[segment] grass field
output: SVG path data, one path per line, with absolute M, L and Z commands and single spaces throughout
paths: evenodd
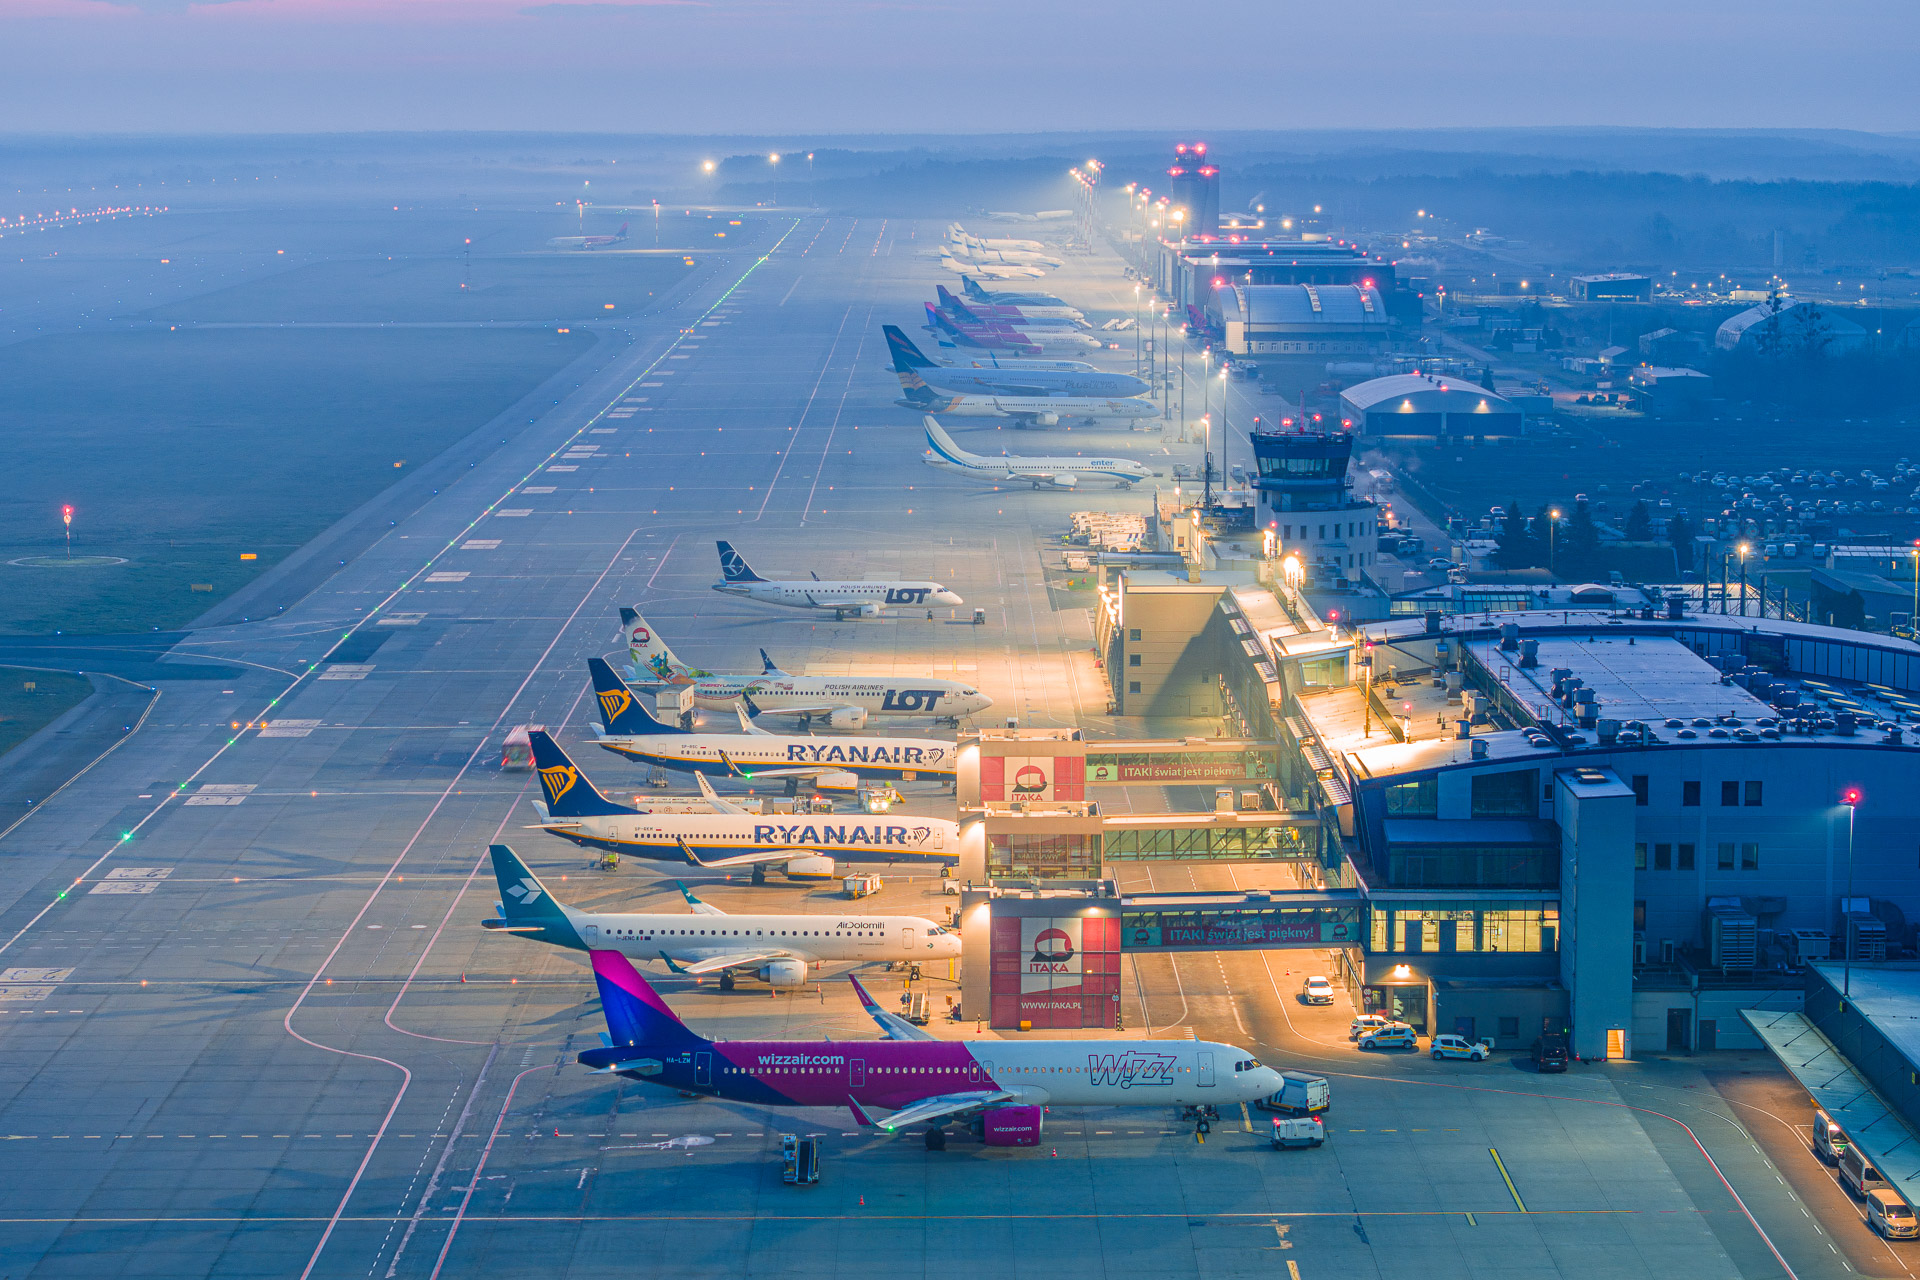
M 91 694 L 92 686 L 86 678 L 69 673 L 0 668 L 0 757 Z M 29 682 L 35 686 L 31 691 L 25 687 Z
M 468 267 L 458 256 L 355 258 L 320 262 L 148 310 L 147 318 L 205 323 L 543 321 L 565 322 L 601 318 L 623 318 L 643 310 L 694 269 L 681 254 L 604 251 L 540 253 L 517 257 L 476 257 Z
M 0 629 L 16 633 L 145 631 L 182 625 L 245 584 L 347 513 L 484 423 L 589 346 L 588 335 L 524 329 L 246 329 L 71 334 L 0 348 L 0 440 L 5 444 L 8 478 L 0 490 L 0 580 L 8 599 Z M 18 558 L 64 557 L 60 507 L 73 505 L 74 558 L 120 557 L 127 563 L 13 565 Z

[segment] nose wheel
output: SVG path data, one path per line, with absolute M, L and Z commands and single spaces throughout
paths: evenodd
M 925 1146 L 928 1151 L 944 1151 L 946 1147 L 946 1134 L 942 1128 L 932 1128 L 925 1133 Z

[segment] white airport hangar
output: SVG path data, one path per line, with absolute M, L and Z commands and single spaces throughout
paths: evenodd
M 1216 290 L 1228 353 L 1238 355 L 1371 355 L 1387 344 L 1391 324 L 1381 294 L 1370 284 L 1238 284 Z
M 1471 381 L 1437 374 L 1415 373 L 1386 376 L 1358 384 L 1341 393 L 1342 414 L 1359 434 L 1377 437 L 1453 438 L 1520 435 L 1522 430 L 1522 413 L 1511 402 Z

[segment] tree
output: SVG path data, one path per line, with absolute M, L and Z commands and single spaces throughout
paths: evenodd
M 1483 366 L 1481 381 L 1482 387 L 1490 393 L 1498 394 L 1491 366 Z
M 1556 557 L 1557 562 L 1569 576 L 1583 576 L 1591 572 L 1599 559 L 1599 535 L 1587 502 L 1579 501 L 1566 521 L 1562 532 Z
M 1684 572 L 1694 569 L 1693 528 L 1685 512 L 1676 510 L 1668 522 L 1668 539 L 1675 550 L 1680 569 Z
M 1651 514 L 1644 500 L 1638 500 L 1630 511 L 1625 523 L 1624 536 L 1628 542 L 1643 542 L 1651 540 L 1652 534 Z
M 1518 500 L 1511 500 L 1508 505 L 1496 537 L 1498 563 L 1505 568 L 1523 568 L 1538 562 L 1536 540 L 1529 534 Z

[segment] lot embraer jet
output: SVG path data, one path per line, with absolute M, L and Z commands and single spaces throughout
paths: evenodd
M 1154 476 L 1150 468 L 1131 459 L 1091 456 L 1061 457 L 982 456 L 962 450 L 930 416 L 922 419 L 929 448 L 923 460 L 936 468 L 1004 482 L 1028 482 L 1035 488 L 1076 489 L 1082 481 L 1106 482 L 1125 488 Z
M 1053 367 L 1022 362 L 1027 367 L 1010 367 L 989 362 L 976 366 L 944 366 L 931 361 L 898 326 L 883 325 L 895 372 L 907 386 L 914 376 L 937 392 L 1023 396 L 1139 397 L 1151 390 L 1146 382 L 1130 375 L 1097 371 L 1088 366 L 1060 362 Z
M 615 234 L 605 235 L 557 237 L 548 241 L 549 246 L 588 250 L 605 247 L 625 242 L 628 237 L 629 223 L 623 223 Z
M 949 862 L 957 858 L 958 832 L 956 822 L 920 816 L 757 815 L 711 795 L 715 813 L 648 813 L 606 800 L 543 729 L 529 732 L 535 767 L 546 801 L 535 806 L 541 817 L 540 828 L 583 846 L 712 869 L 751 867 L 757 883 L 769 864 L 782 864 L 790 878 L 827 878 L 836 872 L 833 854 L 862 863 L 925 860 Z
M 723 579 L 711 589 L 761 603 L 804 609 L 833 610 L 838 620 L 851 615 L 864 618 L 878 617 L 888 610 L 959 606 L 964 599 L 937 582 L 918 580 L 876 580 L 820 581 L 816 575 L 812 580 L 767 580 L 757 575 L 727 540 L 716 541 Z
M 970 235 L 958 222 L 949 225 L 948 238 L 951 243 L 993 249 L 1024 250 L 1043 254 L 1048 246 L 1036 240 L 1008 238 L 983 238 Z
M 1026 292 L 1014 290 L 988 290 L 975 279 L 969 277 L 962 280 L 963 290 L 968 297 L 983 303 L 1022 306 L 1030 304 L 1065 308 L 1069 305 L 1057 296 L 1034 292 Z
M 587 660 L 601 715 L 597 745 L 629 759 L 670 769 L 716 777 L 734 776 L 749 780 L 785 780 L 792 791 L 802 779 L 828 784 L 841 776 L 912 781 L 924 775 L 953 778 L 957 748 L 954 743 L 928 739 L 778 735 L 756 727 L 748 718 L 751 694 L 736 703 L 742 731 L 728 734 L 695 732 L 661 722 L 641 705 L 610 665 L 598 657 Z
M 946 1122 L 969 1119 L 987 1146 L 1037 1146 L 1047 1108 L 1079 1106 L 1229 1106 L 1266 1097 L 1281 1088 L 1280 1075 L 1244 1049 L 1223 1043 L 1185 1040 L 938 1040 L 878 1006 L 854 978 L 863 1003 L 890 1038 L 882 1041 L 712 1041 L 689 1029 L 621 952 L 597 948 L 591 960 L 608 1026 L 603 1047 L 578 1054 L 581 1065 L 660 1087 L 768 1107 L 848 1107 L 859 1123 L 890 1132 L 928 1123 L 927 1148 L 944 1148 Z
M 961 954 L 960 935 L 926 918 L 855 913 L 836 915 L 729 915 L 680 887 L 692 914 L 588 912 L 557 903 L 546 886 L 509 846 L 494 843 L 489 849 L 501 896 L 495 918 L 482 921 L 483 927 L 574 950 L 613 949 L 635 961 L 663 961 L 673 972 L 695 976 L 719 973 L 721 989 L 732 989 L 737 972 L 753 973 L 773 987 L 795 987 L 824 962 L 896 962 L 957 958 Z

